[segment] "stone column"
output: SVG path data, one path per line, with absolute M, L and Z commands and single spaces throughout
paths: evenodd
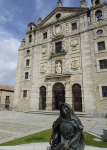
M 52 110 L 52 88 L 51 83 L 48 83 L 47 87 L 46 98 L 46 110 Z

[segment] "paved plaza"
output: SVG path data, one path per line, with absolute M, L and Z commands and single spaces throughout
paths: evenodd
M 0 112 L 0 143 L 2 143 L 18 138 L 35 133 L 43 130 L 48 129 L 52 127 L 52 123 L 59 117 L 55 115 L 50 115 L 32 114 L 27 114 L 22 112 L 8 111 L 3 110 L 1 111 Z M 93 133 L 94 134 L 99 135 L 97 136 L 103 135 L 103 127 L 104 129 L 107 125 L 107 119 L 97 118 L 80 118 L 84 126 L 84 131 Z

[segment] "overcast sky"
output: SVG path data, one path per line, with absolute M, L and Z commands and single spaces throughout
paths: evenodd
M 26 37 L 27 27 L 28 24 L 32 21 L 34 21 L 36 25 L 39 17 L 40 15 L 42 18 L 43 19 L 52 11 L 56 8 L 58 0 L 0 0 L 0 52 L 1 50 L 0 57 L 0 84 L 12 86 L 16 85 L 15 84 L 16 71 L 17 65 L 18 49 L 20 45 L 22 39 Z M 79 7 L 80 5 L 80 1 L 82 0 L 62 0 L 63 6 L 66 7 Z M 86 0 L 88 7 L 92 6 L 91 5 L 91 0 Z M 105 0 L 106 1 L 107 3 L 107 0 Z

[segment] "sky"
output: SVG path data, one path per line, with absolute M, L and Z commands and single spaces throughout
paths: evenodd
M 32 21 L 34 21 L 36 25 L 38 21 L 38 19 L 41 15 L 42 19 L 43 19 L 57 7 L 57 1 L 59 0 L 0 0 L 0 52 L 1 50 L 0 57 L 0 84 L 5 85 L 11 86 L 15 86 L 16 71 L 17 67 L 18 50 L 20 46 L 21 42 L 23 38 L 26 38 L 26 33 L 28 29 L 27 25 Z M 80 5 L 80 1 L 82 0 L 62 0 L 63 7 L 79 7 Z M 87 6 L 90 7 L 91 5 L 91 0 L 86 0 Z M 107 0 L 105 0 L 106 1 L 107 3 Z

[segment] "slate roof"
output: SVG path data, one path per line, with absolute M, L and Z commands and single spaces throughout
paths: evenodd
M 5 85 L 0 85 L 0 90 L 13 91 L 14 93 L 14 87 Z

